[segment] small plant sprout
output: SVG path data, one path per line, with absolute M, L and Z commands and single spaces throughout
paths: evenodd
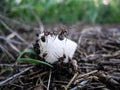
M 51 32 L 44 31 L 38 35 L 37 34 L 38 38 L 38 41 L 37 39 L 36 45 L 40 44 L 39 45 L 39 49 L 37 46 L 38 50 L 40 50 L 40 54 L 39 55 L 40 57 L 45 59 L 45 61 L 51 64 L 55 64 L 53 63 L 57 62 L 61 60 L 63 63 L 69 63 L 69 61 L 71 61 L 74 62 L 72 60 L 73 58 L 73 56 L 77 48 L 77 43 L 76 43 L 73 41 L 65 37 L 64 33 L 65 33 L 67 32 L 62 30 L 58 35 L 55 35 L 53 31 L 52 35 L 51 36 Z M 77 66 L 77 65 L 75 62 L 76 67 L 75 65 L 75 70 Z M 36 49 L 34 50 L 38 52 Z M 73 62 L 73 66 L 74 66 L 74 64 Z

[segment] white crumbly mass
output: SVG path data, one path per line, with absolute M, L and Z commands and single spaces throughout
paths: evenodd
M 42 34 L 40 34 L 38 38 L 39 38 L 40 52 L 41 50 L 40 56 L 43 57 L 43 54 L 47 54 L 46 55 L 44 58 L 47 62 L 52 64 L 53 63 L 59 60 L 57 59 L 64 56 L 63 55 L 67 56 L 66 57 L 63 61 L 63 62 L 67 63 L 69 61 L 69 57 L 71 60 L 77 47 L 77 44 L 73 41 L 64 37 L 64 40 L 59 40 L 58 38 L 58 34 L 57 36 L 55 35 L 50 35 L 46 36 L 44 34 L 43 32 Z M 45 41 L 44 43 L 41 39 L 42 36 L 45 36 L 45 40 Z

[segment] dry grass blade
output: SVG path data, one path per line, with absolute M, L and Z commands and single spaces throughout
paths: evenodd
M 17 78 L 21 75 L 28 71 L 29 70 L 33 68 L 33 66 L 29 67 L 22 71 L 10 77 L 5 80 L 0 82 L 0 86 L 3 86 L 8 83 L 13 79 Z
M 25 29 L 25 31 L 29 31 L 34 30 L 36 31 L 40 29 L 39 28 L 30 26 L 31 25 L 27 25 L 24 23 L 22 23 L 16 20 L 12 19 L 9 18 L 4 16 L 1 14 L 0 15 L 0 19 L 5 21 L 8 22 L 15 27 L 17 25 L 21 28 Z
M 15 60 L 14 56 L 10 53 L 9 52 L 9 51 L 4 48 L 4 47 L 0 45 L 0 47 L 4 53 L 5 52 L 12 60 Z
M 89 72 L 78 76 L 77 79 L 81 79 L 80 78 L 88 76 L 97 72 L 98 72 L 98 70 L 94 70 L 94 71 Z
M 2 20 L 0 20 L 1 24 L 10 32 L 12 33 L 14 31 L 6 25 Z
M 11 48 L 19 53 L 21 52 L 16 46 L 11 43 L 7 43 L 11 46 Z
M 48 83 L 47 88 L 47 90 L 49 90 L 51 79 L 52 70 L 50 70 Z
M 12 37 L 17 36 L 21 41 L 25 42 L 25 40 L 18 34 L 9 27 L 6 23 L 1 20 L 0 21 L 5 28 L 10 32 L 13 33 L 8 37 Z
M 78 71 L 77 74 L 76 72 L 70 81 L 67 85 L 68 86 L 63 87 L 66 89 L 64 90 L 68 90 L 69 86 L 71 85 L 78 75 Z

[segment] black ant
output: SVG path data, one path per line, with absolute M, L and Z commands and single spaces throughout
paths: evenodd
M 58 58 L 58 61 L 63 62 L 66 57 L 66 55 L 64 53 L 63 56 Z
M 56 62 L 62 63 L 66 57 L 66 55 L 64 53 L 62 57 L 61 58 L 58 54 L 57 56 L 59 57 L 55 57 L 59 60 Z
M 44 35 L 46 36 L 50 35 L 53 36 L 54 34 L 54 32 L 52 32 L 44 31 Z
M 34 51 L 38 54 L 40 54 L 40 48 L 39 43 L 38 45 L 39 40 L 36 40 L 35 44 L 33 45 Z
M 44 31 L 44 35 L 47 36 L 51 33 L 47 31 Z
M 64 40 L 65 33 L 67 33 L 67 31 L 63 29 L 60 31 L 60 35 L 59 33 L 58 37 L 60 40 Z
M 47 53 L 43 53 L 42 57 L 45 58 L 48 54 Z

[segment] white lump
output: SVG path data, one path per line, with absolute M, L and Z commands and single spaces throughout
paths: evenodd
M 40 35 L 39 33 L 38 40 L 39 40 L 38 43 L 40 47 L 40 56 L 46 60 L 47 62 L 52 64 L 57 61 L 58 61 L 59 58 L 64 56 L 65 54 L 65 57 L 63 61 L 64 63 L 68 63 L 69 59 L 72 59 L 75 51 L 77 47 L 77 44 L 73 41 L 69 39 L 68 40 L 65 36 L 63 40 L 60 40 L 58 37 L 58 35 L 54 35 L 53 33 L 53 35 L 49 34 L 50 35 L 44 35 L 46 34 L 42 33 Z

